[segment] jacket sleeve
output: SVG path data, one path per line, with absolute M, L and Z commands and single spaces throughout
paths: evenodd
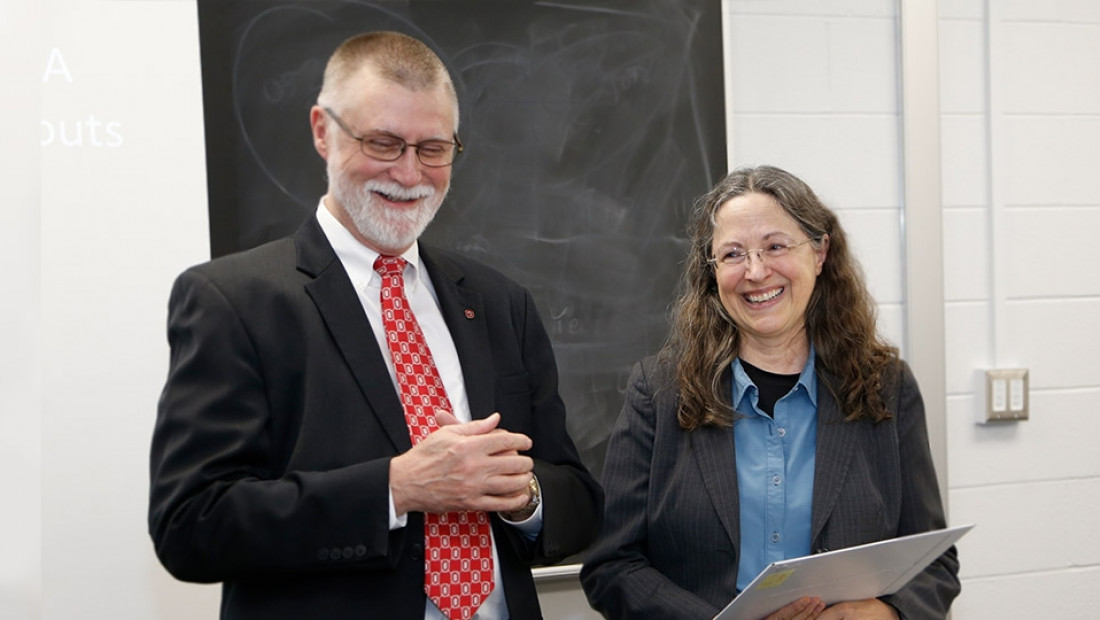
M 189 581 L 210 582 L 274 572 L 329 570 L 392 565 L 392 536 L 388 522 L 388 458 L 378 458 L 328 470 L 288 470 L 271 437 L 278 423 L 273 420 L 276 401 L 293 399 L 271 388 L 275 383 L 293 383 L 268 375 L 253 328 L 265 319 L 244 315 L 206 273 L 191 269 L 175 281 L 169 304 L 168 337 L 171 350 L 168 376 L 159 401 L 151 449 L 149 527 L 157 555 L 165 567 L 177 578 Z
M 907 364 L 902 362 L 896 394 L 899 456 L 903 466 L 901 472 L 902 479 L 900 521 L 897 535 L 900 536 L 945 528 L 946 522 L 928 439 L 924 404 L 915 378 Z M 952 546 L 898 592 L 882 599 L 897 609 L 903 620 L 926 620 L 946 618 L 950 606 L 961 590 L 958 576 L 959 564 L 956 547 Z
M 652 618 L 680 619 L 713 617 L 719 610 L 703 599 L 676 584 L 652 564 L 647 554 L 649 531 L 648 499 L 655 439 L 657 407 L 642 364 L 635 366 L 628 384 L 625 404 L 609 438 L 603 474 L 607 505 L 603 530 L 582 568 L 581 580 L 590 605 L 609 619 Z

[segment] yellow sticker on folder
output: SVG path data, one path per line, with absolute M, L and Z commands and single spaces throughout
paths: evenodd
M 779 572 L 768 576 L 757 585 L 755 589 L 766 589 L 776 587 L 784 583 L 795 571 L 793 568 L 788 570 Z

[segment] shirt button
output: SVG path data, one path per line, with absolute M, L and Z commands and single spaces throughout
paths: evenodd
M 780 437 L 785 437 L 785 436 L 787 432 L 785 428 L 780 427 L 777 432 Z
M 781 535 L 777 532 L 773 532 L 771 536 L 771 542 L 775 543 L 779 543 L 781 539 Z
M 782 479 L 779 475 L 775 475 L 772 479 L 772 482 L 774 486 L 778 486 L 782 483 Z

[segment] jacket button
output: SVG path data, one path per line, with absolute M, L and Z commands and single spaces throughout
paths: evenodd
M 342 552 L 343 558 L 346 560 L 350 560 L 354 555 L 354 549 L 351 547 L 345 547 Z
M 318 550 L 317 555 L 318 559 L 322 561 L 328 560 L 329 556 L 329 550 L 326 548 L 322 548 Z
M 356 546 L 355 553 L 356 557 L 361 558 L 366 555 L 366 547 L 361 544 Z

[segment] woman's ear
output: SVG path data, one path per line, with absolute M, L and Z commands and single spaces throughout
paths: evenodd
M 822 271 L 824 263 L 827 257 L 830 239 L 829 234 L 823 234 L 819 243 L 815 244 L 814 245 L 816 260 L 816 274 L 820 275 Z

